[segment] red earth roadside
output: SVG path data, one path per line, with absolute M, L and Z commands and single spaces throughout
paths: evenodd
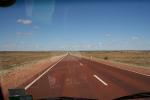
M 8 99 L 8 89 L 16 88 L 17 87 L 21 85 L 32 78 L 33 77 L 45 70 L 51 65 L 57 61 L 58 61 L 58 59 L 62 58 L 63 54 L 62 56 L 57 56 L 45 59 L 40 60 L 36 62 L 23 65 L 23 67 L 19 67 L 12 69 L 4 74 L 3 73 L 0 77 L 1 81 L 1 85 L 5 99 Z

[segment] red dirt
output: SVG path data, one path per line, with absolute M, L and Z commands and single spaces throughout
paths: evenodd
M 30 79 L 35 75 L 46 69 L 55 62 L 63 56 L 56 56 L 58 57 L 54 57 L 50 58 L 37 61 L 38 62 L 23 65 L 23 67 L 19 67 L 12 69 L 6 73 L 2 75 L 1 76 L 1 83 L 4 96 L 5 94 L 5 99 L 9 99 L 7 98 L 6 98 L 8 94 L 8 89 L 13 88 L 15 88 L 21 85 L 26 82 L 26 81 Z

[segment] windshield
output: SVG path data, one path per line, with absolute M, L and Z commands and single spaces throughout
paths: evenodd
M 1 80 L 0 82 L 4 97 L 6 100 L 10 97 L 18 95 L 23 95 L 24 92 L 14 92 L 19 94 L 13 94 L 10 89 L 25 89 L 26 94 L 30 95 L 35 99 L 59 97 L 66 97 L 85 98 L 92 99 L 109 100 L 129 95 L 150 91 L 150 13 L 150 0 L 0 0 L 0 55 L 0 76 Z M 4 1 L 11 1 L 11 4 L 2 5 Z

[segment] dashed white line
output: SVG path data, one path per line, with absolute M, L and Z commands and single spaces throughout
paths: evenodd
M 106 86 L 109 85 L 101 79 L 96 75 L 93 75 L 94 77 Z
M 25 87 L 24 89 L 26 90 L 31 86 L 44 75 L 51 69 L 61 61 L 69 54 L 67 54 L 59 60 L 53 65 L 45 71 L 39 76 L 26 86 Z
M 81 64 L 80 62 L 80 66 L 83 66 L 82 62 Z

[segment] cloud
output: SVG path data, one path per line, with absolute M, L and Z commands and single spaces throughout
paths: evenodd
M 103 43 L 102 45 L 102 42 L 99 42 L 98 45 L 98 47 L 102 47 Z
M 19 36 L 29 36 L 33 34 L 29 32 L 28 32 L 17 32 L 16 34 Z
M 43 49 L 44 50 L 41 46 L 42 45 L 36 44 L 33 43 L 33 44 L 29 42 L 23 41 L 16 41 L 18 42 L 10 41 L 6 41 L 8 42 L 0 43 L 0 51 L 30 51 L 34 50 L 32 51 L 36 50 L 34 51 L 41 50 Z
M 97 50 L 101 48 L 102 47 L 102 43 L 100 42 L 98 43 L 85 43 L 75 44 L 71 44 L 60 46 L 60 49 L 67 50 Z
M 107 33 L 106 36 L 109 37 L 112 35 L 109 33 Z
M 140 37 L 134 36 L 130 39 L 135 40 L 139 40 L 139 38 Z
M 17 22 L 21 24 L 27 25 L 32 24 L 32 20 L 26 19 L 18 19 Z
M 17 46 L 17 44 L 13 42 L 5 42 L 7 43 L 0 44 L 1 45 L 0 50 L 1 51 L 11 51 L 9 50 L 13 51 L 16 50 Z
M 35 29 L 39 29 L 41 27 L 37 26 L 32 27 Z

